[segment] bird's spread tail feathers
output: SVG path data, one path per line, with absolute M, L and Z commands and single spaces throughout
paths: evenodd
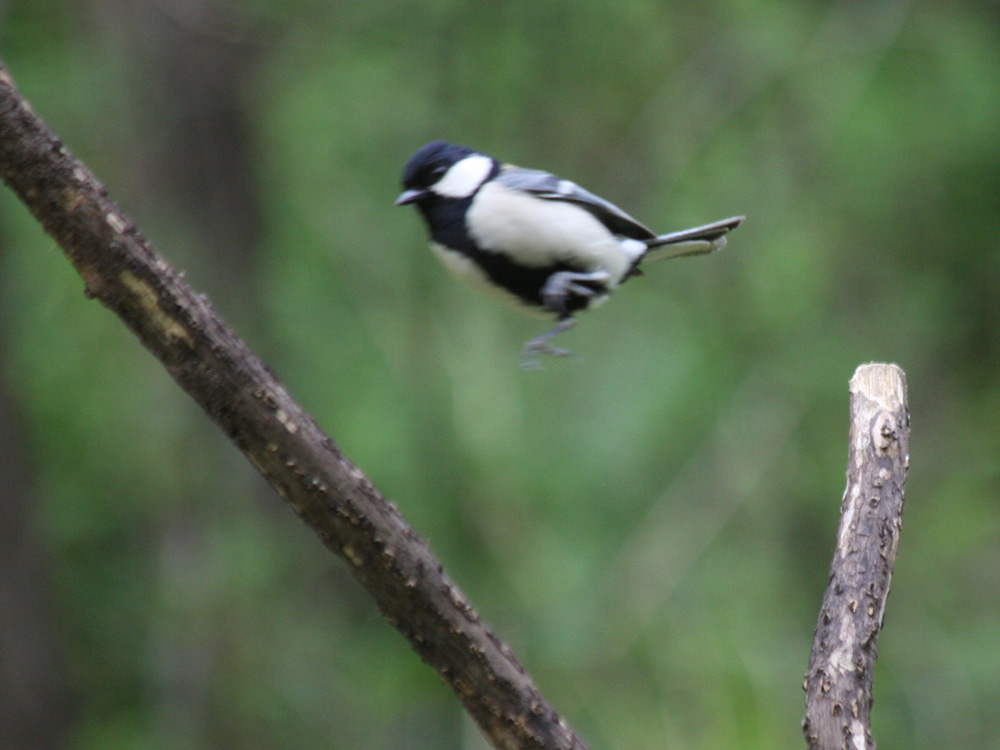
M 737 216 L 690 229 L 675 232 L 659 236 L 646 242 L 649 249 L 642 259 L 643 262 L 710 253 L 723 248 L 726 244 L 726 234 L 740 225 L 746 217 Z

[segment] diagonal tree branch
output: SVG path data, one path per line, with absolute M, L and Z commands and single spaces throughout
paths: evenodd
M 805 681 L 806 713 L 803 729 L 809 750 L 875 750 L 870 727 L 874 665 L 877 655 L 877 639 L 882 626 L 890 581 L 898 548 L 904 500 L 904 484 L 908 463 L 909 420 L 905 374 L 895 365 L 871 364 L 858 367 L 850 383 L 851 417 L 847 488 L 842 502 L 840 526 L 830 574 L 815 633 L 812 653 Z
M 584 750 L 584 745 L 546 702 L 510 649 L 488 629 L 427 547 L 396 510 L 291 398 L 271 372 L 222 321 L 205 297 L 194 292 L 151 247 L 130 219 L 107 197 L 107 191 L 83 165 L 70 154 L 31 109 L 0 62 L 0 175 L 67 255 L 83 279 L 87 296 L 96 298 L 120 318 L 331 550 L 342 556 L 389 620 L 452 688 L 494 747 L 507 749 Z

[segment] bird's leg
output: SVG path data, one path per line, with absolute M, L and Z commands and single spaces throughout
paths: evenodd
M 544 307 L 559 316 L 557 325 L 545 333 L 527 342 L 522 351 L 522 369 L 530 370 L 541 369 L 539 354 L 546 353 L 555 356 L 571 356 L 570 350 L 553 346 L 548 342 L 555 336 L 573 327 L 576 322 L 569 311 L 567 304 L 571 294 L 588 298 L 597 295 L 598 291 L 584 283 L 601 283 L 608 281 L 610 277 L 607 271 L 588 272 L 558 271 L 548 278 L 541 292 Z
M 553 346 L 548 342 L 555 336 L 573 327 L 577 321 L 571 317 L 566 317 L 559 320 L 556 326 L 539 336 L 527 342 L 522 351 L 522 357 L 521 368 L 525 370 L 542 370 L 539 354 L 546 353 L 555 356 L 571 356 L 572 352 L 563 348 Z
M 598 293 L 594 288 L 585 285 L 584 282 L 599 283 L 607 282 L 611 276 L 607 271 L 601 270 L 589 273 L 568 271 L 554 272 L 547 280 L 541 291 L 542 300 L 545 308 L 561 316 L 568 316 L 567 304 L 570 294 L 586 297 L 591 297 Z

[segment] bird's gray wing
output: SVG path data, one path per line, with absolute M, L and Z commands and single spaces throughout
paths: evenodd
M 648 228 L 611 203 L 582 188 L 569 180 L 563 179 L 544 171 L 523 168 L 505 164 L 495 179 L 502 185 L 511 189 L 526 192 L 545 200 L 570 202 L 580 206 L 592 214 L 615 234 L 641 240 L 652 239 L 657 236 Z

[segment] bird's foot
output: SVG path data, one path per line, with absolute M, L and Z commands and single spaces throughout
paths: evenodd
M 554 328 L 526 343 L 522 350 L 522 360 L 520 366 L 523 371 L 536 371 L 544 369 L 540 359 L 540 354 L 546 354 L 561 357 L 573 356 L 572 352 L 567 349 L 554 346 L 549 342 L 555 336 L 575 326 L 575 318 L 566 318 L 559 321 Z

